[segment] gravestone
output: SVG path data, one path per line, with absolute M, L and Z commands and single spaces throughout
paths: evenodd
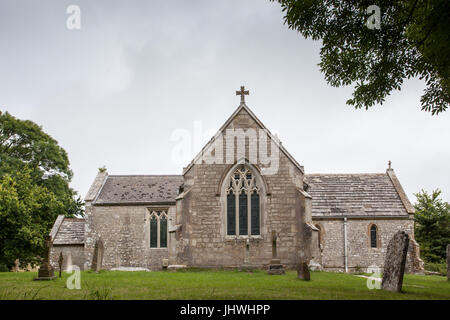
M 66 261 L 65 266 L 66 264 L 65 270 L 66 270 L 71 272 L 72 270 L 72 253 L 69 251 L 66 256 Z
M 253 266 L 250 265 L 249 249 L 250 245 L 249 239 L 247 239 L 245 243 L 244 263 L 240 268 L 240 270 L 245 271 L 251 271 L 253 270 Z
M 450 280 L 450 244 L 448 244 L 447 247 L 447 280 Z
M 309 281 L 310 279 L 310 273 L 308 265 L 305 261 L 300 261 L 300 262 L 297 268 L 297 277 L 302 280 Z
M 97 272 L 101 270 L 102 266 L 103 254 L 104 249 L 103 242 L 101 238 L 98 239 L 95 244 L 93 257 L 91 267 L 91 269 Z
M 277 235 L 275 230 L 273 230 L 272 233 L 272 258 L 269 265 L 268 274 L 275 275 L 281 275 L 285 273 L 285 271 L 282 264 L 281 263 L 280 259 L 277 258 Z
M 64 258 L 63 260 L 63 254 L 61 250 L 58 261 L 59 271 L 59 278 L 61 278 L 62 272 L 63 262 Z
M 409 236 L 403 231 L 398 231 L 389 242 L 385 259 L 383 275 L 381 287 L 384 290 L 395 292 L 400 292 L 402 288 L 403 279 L 408 249 L 409 241 Z
M 38 271 L 38 277 L 33 279 L 36 280 L 52 280 L 56 278 L 54 274 L 54 270 L 50 263 L 50 255 L 52 244 L 52 239 L 50 235 L 49 235 L 46 240 L 45 244 L 45 254 L 44 259 Z

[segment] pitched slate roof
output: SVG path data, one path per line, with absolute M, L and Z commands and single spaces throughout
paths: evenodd
M 305 175 L 305 180 L 309 187 L 307 191 L 312 197 L 312 217 L 351 216 L 408 216 L 408 212 L 405 208 L 405 204 L 400 197 L 397 188 L 393 183 L 389 175 L 384 173 L 374 174 L 309 174 Z
M 111 204 L 139 204 L 162 203 L 174 203 L 177 195 L 179 186 L 183 184 L 183 176 L 179 175 L 109 175 L 100 191 L 98 196 L 94 201 L 94 205 Z
M 61 219 L 58 217 L 53 228 L 51 233 L 53 237 L 53 245 L 73 245 L 84 244 L 85 226 L 85 219 L 69 218 L 63 218 Z

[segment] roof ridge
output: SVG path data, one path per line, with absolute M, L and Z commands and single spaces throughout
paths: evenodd
M 305 174 L 306 176 L 311 175 L 388 175 L 385 173 L 307 173 Z
M 109 177 L 183 177 L 183 175 L 181 174 L 126 174 L 122 175 L 109 175 Z

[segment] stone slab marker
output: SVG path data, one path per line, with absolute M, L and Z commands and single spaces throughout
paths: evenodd
M 93 260 L 92 259 L 91 269 L 96 271 L 97 272 L 101 270 L 102 266 L 103 254 L 104 248 L 102 239 L 100 237 L 100 239 L 96 241 L 94 249 Z
M 309 281 L 310 279 L 310 275 L 309 268 L 307 263 L 303 261 L 301 261 L 298 266 L 297 269 L 297 277 L 302 280 Z
M 56 278 L 54 274 L 54 270 L 50 263 L 50 255 L 52 244 L 52 239 L 50 235 L 49 235 L 45 243 L 46 243 L 46 247 L 44 259 L 38 271 L 38 277 L 33 279 L 36 280 L 52 280 Z
M 59 278 L 61 278 L 62 274 L 63 260 L 64 262 L 63 255 L 62 251 L 61 250 L 58 261 L 59 271 Z
M 281 263 L 280 259 L 277 258 L 277 235 L 275 230 L 273 230 L 272 233 L 272 258 L 270 262 L 269 267 L 268 274 L 275 275 L 280 275 L 285 274 L 285 271 L 282 264 Z
M 447 247 L 447 252 L 446 250 L 447 254 L 447 280 L 450 280 L 450 244 L 448 244 Z
M 249 239 L 247 239 L 245 243 L 245 248 L 244 263 L 240 268 L 240 270 L 245 271 L 251 271 L 253 270 L 253 266 L 250 265 L 249 249 L 250 245 Z
M 409 236 L 403 231 L 398 231 L 392 238 L 388 244 L 387 251 L 385 259 L 383 275 L 381 287 L 384 290 L 395 292 L 400 292 L 402 288 L 403 279 L 408 249 L 409 241 Z

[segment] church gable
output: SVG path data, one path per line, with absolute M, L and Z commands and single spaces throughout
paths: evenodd
M 280 156 L 286 157 L 290 163 L 302 173 L 304 172 L 303 166 L 298 163 L 282 145 L 278 138 L 272 134 L 242 100 L 239 106 L 218 131 L 183 171 L 183 175 L 190 170 L 194 164 L 233 164 L 244 159 L 261 168 L 273 166 L 275 161 L 280 162 Z M 268 174 L 275 174 L 272 169 Z

